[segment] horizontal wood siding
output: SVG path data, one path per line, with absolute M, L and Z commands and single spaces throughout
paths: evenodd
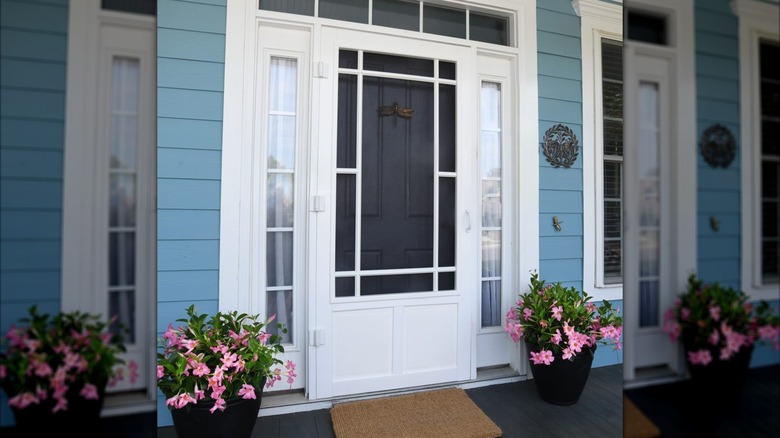
M 539 103 L 539 192 L 540 249 L 539 276 L 549 282 L 560 282 L 582 288 L 583 239 L 582 170 L 582 147 L 575 163 L 569 168 L 556 168 L 551 166 L 541 151 L 545 133 L 552 126 L 561 123 L 572 129 L 578 139 L 582 139 L 582 95 L 580 21 L 569 0 L 551 0 L 537 3 L 537 15 Z M 558 216 L 562 230 L 557 232 L 553 225 L 553 216 Z
M 737 149 L 733 162 L 726 168 L 713 168 L 702 158 L 700 144 L 697 148 L 697 220 L 698 224 L 697 263 L 699 276 L 707 281 L 718 281 L 726 285 L 740 287 L 740 167 L 739 150 L 743 145 L 739 144 L 740 130 L 738 20 L 731 10 L 728 0 L 696 0 L 695 5 L 695 51 L 697 107 L 697 142 L 708 127 L 717 124 L 725 125 L 735 137 Z M 715 231 L 709 223 L 712 216 L 719 222 L 719 230 Z
M 221 156 L 226 0 L 199 1 L 159 0 L 157 14 L 158 36 L 157 72 L 158 112 L 157 154 L 158 158 L 158 231 L 157 332 L 161 335 L 169 323 L 186 316 L 185 309 L 193 303 L 200 313 L 214 314 L 218 309 L 219 222 L 221 171 Z M 158 391 L 158 426 L 172 425 L 172 421 L 162 394 Z
M 594 145 L 582 143 L 582 86 L 581 22 L 569 0 L 546 0 L 537 4 L 538 68 L 539 104 L 539 228 L 540 250 L 539 271 L 540 277 L 550 283 L 560 282 L 567 287 L 583 288 L 583 258 L 584 254 L 583 231 L 583 154 L 593 153 Z M 547 130 L 559 123 L 571 129 L 579 141 L 579 152 L 576 160 L 570 168 L 552 167 L 542 152 L 541 145 Z M 597 350 L 593 366 L 597 367 L 622 363 L 622 351 L 614 351 L 608 347 Z M 561 231 L 557 230 L 553 225 L 553 216 L 558 216 Z M 613 305 L 622 309 L 622 301 L 614 301 Z
M 63 164 L 68 8 L 67 0 L 54 1 L 0 0 L 0 332 L 5 333 L 11 324 L 18 324 L 31 305 L 36 304 L 43 312 L 54 313 L 60 309 L 60 290 Z M 12 424 L 13 416 L 7 407 L 7 395 L 0 391 L 0 427 Z

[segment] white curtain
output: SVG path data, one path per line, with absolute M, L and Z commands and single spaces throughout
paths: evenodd
M 267 252 L 267 279 L 266 304 L 267 316 L 276 314 L 276 321 L 282 324 L 289 330 L 283 338 L 284 343 L 292 339 L 293 308 L 294 212 L 294 186 L 297 128 L 297 60 L 272 56 L 269 74 L 268 131 L 267 224 L 268 229 Z M 273 327 L 269 327 L 269 332 L 276 333 L 275 322 Z
M 660 206 L 660 156 L 659 91 L 658 84 L 649 82 L 640 82 L 638 119 L 639 131 L 638 156 L 640 185 L 640 274 L 640 327 L 659 325 L 659 310 Z
M 139 86 L 140 63 L 138 59 L 118 57 L 112 59 L 112 82 L 110 108 L 110 122 L 108 139 L 110 144 L 109 173 L 110 194 L 109 209 L 109 316 L 118 315 L 118 322 L 131 329 L 126 341 L 133 342 L 135 334 L 136 230 L 136 195 L 139 116 Z
M 482 205 L 482 260 L 481 327 L 501 326 L 501 283 L 500 279 L 502 262 L 501 220 L 502 216 L 501 181 L 502 164 L 501 149 L 502 144 L 501 107 L 501 87 L 499 83 L 483 82 L 481 90 L 481 129 L 480 157 Z

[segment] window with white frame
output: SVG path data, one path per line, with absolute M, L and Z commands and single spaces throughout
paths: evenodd
M 780 216 L 780 180 L 777 173 L 780 168 L 780 149 L 777 139 L 780 134 L 780 60 L 780 45 L 778 41 L 763 40 L 759 42 L 760 107 L 761 117 L 760 138 L 760 168 L 761 192 L 760 215 L 762 223 L 760 257 L 761 263 L 761 284 L 777 284 L 780 265 L 778 254 L 779 231 L 778 220 Z
M 623 64 L 622 60 L 623 18 L 623 5 L 591 0 L 578 0 L 571 2 L 581 18 L 583 109 L 583 226 L 584 258 L 583 287 L 598 299 L 622 299 L 623 272 L 622 268 L 623 254 L 622 218 L 623 200 Z
M 481 87 L 481 97 L 480 170 L 482 201 L 482 264 L 481 328 L 502 326 L 501 280 L 502 270 L 502 198 L 501 194 L 502 176 L 502 161 L 501 150 L 502 146 L 501 105 L 502 92 L 500 83 L 483 81 Z
M 780 15 L 780 6 L 773 4 L 742 0 L 735 0 L 733 6 L 739 18 L 740 70 L 740 143 L 742 168 L 741 175 L 742 251 L 741 288 L 754 299 L 777 299 L 780 265 L 778 258 L 780 203 L 780 151 L 776 140 L 780 129 L 780 107 L 778 103 L 780 95 L 780 82 L 778 57 L 780 53 L 780 32 L 777 25 Z
M 111 331 L 123 334 L 127 350 L 121 355 L 131 375 L 111 388 L 110 393 L 145 390 L 144 402 L 130 409 L 142 408 L 143 403 L 152 403 L 156 395 L 153 375 L 148 372 L 156 347 L 144 341 L 153 336 L 155 330 L 156 258 L 156 226 L 155 81 L 156 63 L 154 39 L 156 20 L 152 9 L 144 8 L 143 13 L 130 13 L 117 2 L 108 2 L 101 8 L 98 2 L 72 2 L 69 13 L 68 71 L 63 169 L 62 310 L 80 310 L 116 319 L 110 325 Z M 136 401 L 121 394 L 122 401 L 113 406 L 122 410 Z
M 622 208 L 623 186 L 622 182 L 623 166 L 623 93 L 622 66 L 622 46 L 621 42 L 606 38 L 601 39 L 602 89 L 601 122 L 603 135 L 601 144 L 603 161 L 602 190 L 596 195 L 599 200 L 597 206 L 602 208 L 602 219 L 599 225 L 602 229 L 601 239 L 597 244 L 597 256 L 601 262 L 597 276 L 603 284 L 622 284 Z
M 295 199 L 294 192 L 297 134 L 297 101 L 298 61 L 273 55 L 270 60 L 268 91 L 269 89 L 267 123 L 268 127 L 266 173 L 267 177 L 266 246 L 266 311 L 268 315 L 276 315 L 277 321 L 287 328 L 287 333 L 279 333 L 276 324 L 269 325 L 269 333 L 281 335 L 284 343 L 291 343 L 293 334 L 294 250 L 294 217 Z

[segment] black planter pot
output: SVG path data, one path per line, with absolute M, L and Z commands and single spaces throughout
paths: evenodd
M 727 360 L 720 360 L 718 349 L 709 348 L 713 360 L 707 365 L 692 365 L 688 360 L 688 352 L 701 350 L 701 346 L 684 343 L 685 356 L 690 374 L 691 396 L 704 403 L 719 406 L 730 405 L 737 402 L 748 373 L 750 362 L 755 345 L 740 348 L 737 353 Z
M 227 400 L 223 411 L 217 410 L 213 413 L 209 412 L 215 402 L 211 399 L 202 400 L 195 404 L 189 404 L 184 408 L 171 410 L 172 418 L 177 436 L 181 438 L 250 438 L 256 423 L 261 403 L 262 389 L 255 391 L 257 399 L 234 398 Z
M 583 351 L 572 360 L 563 359 L 561 354 L 555 355 L 553 362 L 549 365 L 535 365 L 529 356 L 529 363 L 537 391 L 541 399 L 549 403 L 557 405 L 571 405 L 577 403 L 583 391 L 588 379 L 596 349 L 596 344 L 591 349 Z M 539 352 L 536 348 L 526 343 L 529 352 Z
M 21 409 L 10 407 L 14 415 L 16 432 L 29 436 L 48 436 L 52 431 L 56 431 L 60 434 L 67 434 L 74 433 L 81 436 L 97 436 L 105 392 L 105 385 L 101 385 L 98 391 L 99 398 L 95 400 L 87 400 L 79 395 L 80 387 L 71 389 L 67 394 L 68 404 L 67 410 L 55 412 L 51 412 L 56 404 L 54 400 L 50 398 L 38 404 L 33 404 Z

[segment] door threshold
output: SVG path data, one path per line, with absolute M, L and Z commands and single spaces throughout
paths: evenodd
M 678 382 L 685 379 L 686 377 L 677 373 L 667 366 L 659 366 L 657 367 L 652 367 L 640 368 L 635 370 L 635 379 L 628 381 L 624 381 L 624 389 L 633 389 L 670 383 Z
M 335 397 L 318 400 L 309 400 L 303 390 L 278 393 L 263 393 L 259 416 L 263 417 L 324 409 L 329 409 L 335 404 L 391 396 L 455 387 L 466 389 L 509 383 L 525 380 L 525 376 L 521 376 L 517 371 L 512 369 L 508 366 L 486 369 L 477 371 L 477 378 L 473 380 L 446 383 L 384 391 Z

